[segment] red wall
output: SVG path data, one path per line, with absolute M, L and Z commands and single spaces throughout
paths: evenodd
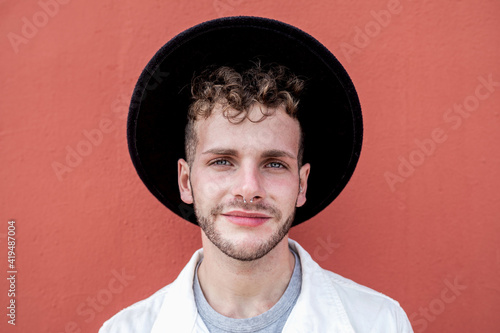
M 333 51 L 348 70 L 358 90 L 364 113 L 365 137 L 360 163 L 349 185 L 334 203 L 312 220 L 292 230 L 291 234 L 325 267 L 397 299 L 411 318 L 416 332 L 498 332 L 500 325 L 500 182 L 499 115 L 500 93 L 500 5 L 497 0 L 481 1 L 337 0 L 308 2 L 292 0 L 259 1 L 239 0 L 175 1 L 78 1 L 62 0 L 22 1 L 0 0 L 0 90 L 0 161 L 0 263 L 6 277 L 8 220 L 16 221 L 16 328 L 6 323 L 9 283 L 4 277 L 0 283 L 1 332 L 95 332 L 109 316 L 171 282 L 200 244 L 198 228 L 180 220 L 160 204 L 141 183 L 128 156 L 125 134 L 127 105 L 138 75 L 157 49 L 176 34 L 201 21 L 229 15 L 257 15 L 282 20 L 309 32 Z

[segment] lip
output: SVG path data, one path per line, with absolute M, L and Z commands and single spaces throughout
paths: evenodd
M 263 224 L 269 220 L 271 216 L 264 214 L 256 212 L 246 211 L 237 211 L 235 210 L 221 214 L 232 223 L 242 226 L 256 227 Z

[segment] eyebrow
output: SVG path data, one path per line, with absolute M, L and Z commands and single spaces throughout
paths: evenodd
M 237 156 L 237 151 L 234 149 L 217 148 L 213 148 L 203 152 L 202 154 L 209 154 L 220 155 Z
M 273 150 L 268 150 L 263 153 L 262 156 L 262 157 L 267 158 L 274 158 L 287 157 L 291 159 L 297 159 L 297 157 L 290 153 L 284 150 L 272 149 Z
M 287 157 L 296 161 L 297 157 L 290 153 L 286 151 L 277 149 L 270 149 L 272 150 L 267 150 L 262 153 L 261 156 L 263 158 L 274 158 Z M 238 152 L 234 149 L 218 148 L 213 148 L 203 152 L 202 154 L 227 155 L 225 156 L 237 156 Z

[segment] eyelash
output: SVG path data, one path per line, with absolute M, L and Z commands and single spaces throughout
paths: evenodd
M 217 159 L 209 163 L 209 165 L 226 166 L 228 166 L 228 164 L 222 164 L 219 162 L 223 162 L 232 163 L 226 159 L 220 158 L 222 159 Z M 276 161 L 272 161 L 265 164 L 266 166 L 272 164 L 279 164 L 279 167 L 270 167 L 273 169 L 287 169 L 286 165 L 284 163 Z
M 213 161 L 209 164 L 212 165 L 220 165 L 224 166 L 228 164 L 220 164 L 217 162 L 226 162 L 231 163 L 226 159 L 218 159 Z
M 279 164 L 281 166 L 276 169 L 284 169 L 286 168 L 284 164 L 280 162 L 272 161 L 274 162 L 270 162 L 265 165 L 275 164 Z

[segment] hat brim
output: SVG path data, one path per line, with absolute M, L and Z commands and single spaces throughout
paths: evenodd
M 184 131 L 187 120 L 187 110 L 191 102 L 190 85 L 194 73 L 199 73 L 208 66 L 239 66 L 252 60 L 259 59 L 264 63 L 273 62 L 286 66 L 295 74 L 306 79 L 306 85 L 299 104 L 299 119 L 304 132 L 304 163 L 311 163 L 311 170 L 308 181 L 307 200 L 305 205 L 297 209 L 293 226 L 313 217 L 331 203 L 345 187 L 354 171 L 361 150 L 363 129 L 360 104 L 353 84 L 343 67 L 328 49 L 310 35 L 295 27 L 275 20 L 256 17 L 227 17 L 202 23 L 179 34 L 163 46 L 148 63 L 137 82 L 132 98 L 127 125 L 127 134 L 130 155 L 140 178 L 155 197 L 173 212 L 188 221 L 197 224 L 193 206 L 181 202 L 177 178 L 177 160 L 184 157 Z

